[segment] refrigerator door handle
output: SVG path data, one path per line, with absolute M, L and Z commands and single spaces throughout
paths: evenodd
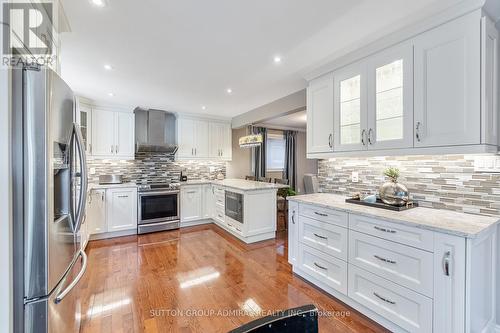
M 81 176 L 80 192 L 79 203 L 75 220 L 74 233 L 78 233 L 85 213 L 85 207 L 87 199 L 87 194 L 88 180 L 86 159 L 82 136 L 79 126 L 75 122 L 73 125 L 73 130 L 75 138 L 79 156 L 80 162 L 80 172 Z
M 61 292 L 56 296 L 55 301 L 56 304 L 61 302 L 64 298 L 78 283 L 83 276 L 86 270 L 87 264 L 87 257 L 86 253 L 82 250 L 80 250 L 79 255 L 82 259 L 82 266 L 80 271 L 72 282 Z

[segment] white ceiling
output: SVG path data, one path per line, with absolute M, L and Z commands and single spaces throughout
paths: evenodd
M 307 114 L 306 110 L 305 110 L 268 120 L 258 125 L 263 125 L 267 127 L 279 129 L 282 128 L 290 128 L 305 129 L 307 122 Z
M 303 75 L 334 53 L 372 35 L 377 31 L 386 31 L 421 18 L 417 13 L 428 14 L 460 0 L 308 0 L 255 0 L 251 1 L 233 0 L 176 0 L 107 0 L 108 6 L 101 8 L 92 7 L 90 0 L 62 0 L 72 31 L 62 35 L 62 76 L 78 94 L 96 101 L 121 105 L 150 107 L 178 112 L 202 113 L 232 117 L 304 88 L 306 84 Z M 278 66 L 272 61 L 276 54 L 283 58 Z M 111 64 L 115 70 L 104 71 L 104 64 Z M 229 96 L 225 91 L 229 86 L 234 92 Z M 107 95 L 114 92 L 113 98 Z M 207 110 L 200 109 L 203 104 Z

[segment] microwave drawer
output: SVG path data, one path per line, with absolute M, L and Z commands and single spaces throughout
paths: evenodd
M 425 333 L 432 332 L 433 312 L 433 301 L 429 298 L 385 279 L 377 276 L 353 265 L 349 264 L 349 273 L 348 296 L 373 311 L 391 321 L 405 330 L 409 332 L 418 332 Z
M 311 247 L 338 258 L 347 261 L 348 235 L 348 229 L 335 225 L 319 221 L 303 216 L 301 216 L 299 220 L 299 241 Z
M 385 221 L 380 219 L 353 214 L 349 214 L 349 229 L 392 241 L 422 249 L 428 251 L 433 252 L 434 244 L 434 234 L 432 231 L 404 225 Z
M 321 207 L 317 206 L 304 204 L 299 204 L 299 215 L 303 216 L 320 221 L 337 225 L 343 227 L 348 227 L 348 214 L 345 212 L 335 210 Z
M 329 287 L 338 291 L 344 294 L 347 294 L 347 263 L 344 261 L 328 255 L 299 242 L 299 265 L 300 269 Z
M 349 263 L 355 265 L 389 280 L 427 296 L 433 298 L 433 255 L 432 253 L 374 237 L 365 234 L 350 230 L 349 233 Z

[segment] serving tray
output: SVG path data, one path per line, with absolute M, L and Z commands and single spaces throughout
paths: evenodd
M 418 207 L 418 203 L 413 201 L 406 205 L 401 206 L 397 206 L 389 205 L 385 203 L 378 198 L 376 202 L 375 203 L 371 203 L 363 201 L 358 198 L 347 198 L 344 202 L 351 203 L 366 206 L 378 208 L 395 211 L 402 211 L 417 207 Z

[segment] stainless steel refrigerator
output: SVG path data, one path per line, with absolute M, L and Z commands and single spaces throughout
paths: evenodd
M 33 67 L 12 70 L 12 82 L 13 94 L 12 138 L 14 222 L 13 226 L 14 248 L 14 332 L 78 332 L 81 318 L 81 295 L 76 286 L 85 272 L 87 259 L 85 253 L 80 250 L 79 229 L 85 215 L 85 205 L 87 193 L 87 183 L 85 153 L 79 127 L 75 122 L 75 101 L 73 91 L 56 73 L 46 68 Z

